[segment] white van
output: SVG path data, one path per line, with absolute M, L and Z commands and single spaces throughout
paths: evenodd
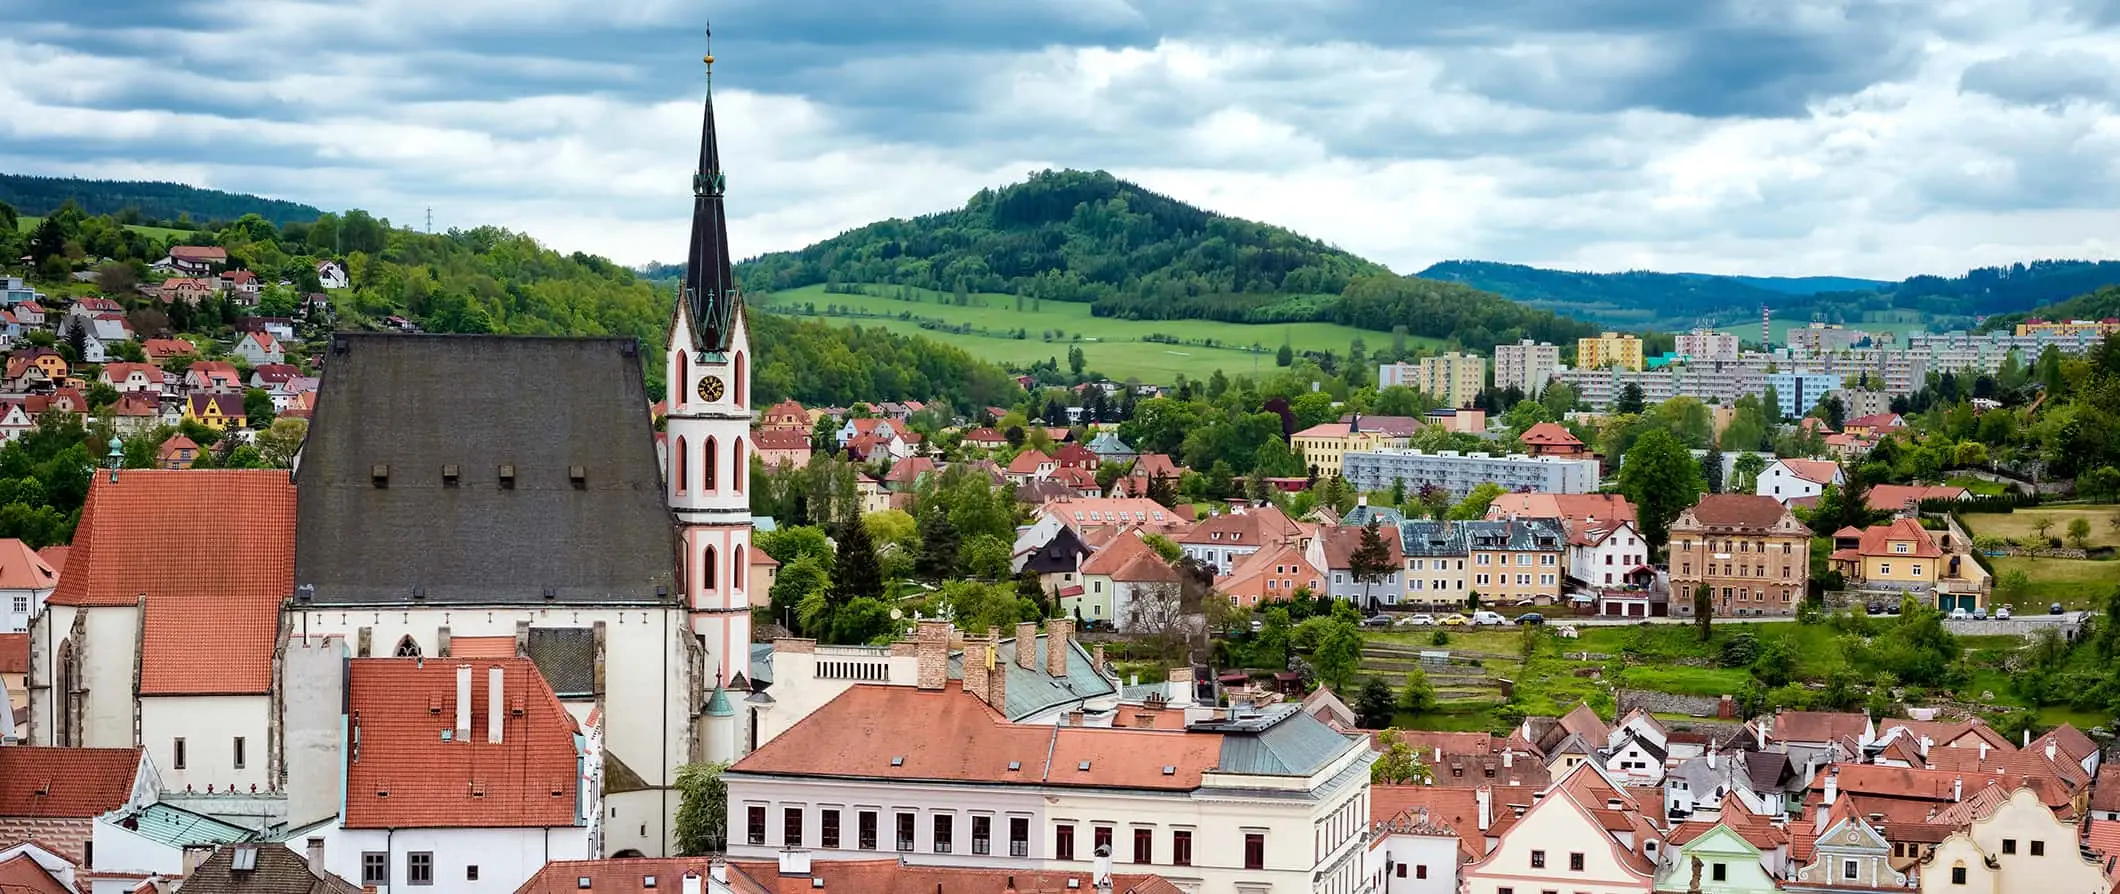
M 1510 623 L 1504 616 L 1492 611 L 1481 610 L 1475 612 L 1471 615 L 1470 622 L 1473 626 L 1506 626 Z

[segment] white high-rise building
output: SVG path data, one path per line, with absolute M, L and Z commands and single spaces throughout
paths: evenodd
M 1525 339 L 1515 344 L 1496 346 L 1494 350 L 1495 360 L 1495 387 L 1505 389 L 1514 386 L 1530 397 L 1541 393 L 1559 365 L 1559 346 L 1552 344 Z

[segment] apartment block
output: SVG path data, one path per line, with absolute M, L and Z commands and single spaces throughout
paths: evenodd
M 1525 339 L 1515 344 L 1495 346 L 1495 386 L 1504 389 L 1514 386 L 1526 394 L 1534 396 L 1541 392 L 1559 367 L 1559 347 L 1553 344 Z
M 1775 391 L 1781 415 L 1785 418 L 1797 417 L 1807 413 L 1829 393 L 1841 389 L 1843 378 L 1827 373 L 1789 372 L 1766 373 L 1765 382 Z
M 1619 368 L 1640 372 L 1644 366 L 1642 342 L 1637 336 L 1606 332 L 1597 337 L 1578 339 L 1576 367 L 1586 369 Z
M 1397 482 L 1404 482 L 1409 492 L 1416 492 L 1423 486 L 1439 487 L 1458 500 L 1480 484 L 1493 481 L 1509 491 L 1534 491 L 1558 493 L 1588 493 L 1596 490 L 1599 482 L 1598 461 L 1547 456 L 1498 455 L 1481 452 L 1442 451 L 1431 453 L 1416 449 L 1386 449 L 1345 453 L 1342 458 L 1342 476 L 1361 490 L 1388 490 Z
M 1694 360 L 1737 360 L 1741 349 L 1740 340 L 1736 335 L 1705 329 L 1695 329 L 1687 333 L 1676 336 L 1675 352 Z

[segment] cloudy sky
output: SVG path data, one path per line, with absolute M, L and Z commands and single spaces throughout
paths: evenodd
M 738 253 L 792 248 L 881 217 L 940 210 L 1041 167 L 1102 168 L 1214 210 L 1280 223 L 1411 273 L 1442 258 L 1477 258 L 1577 268 L 1898 277 L 2041 257 L 2120 257 L 2120 0 L 710 0 L 0 0 L 0 171 L 174 180 L 419 221 L 430 205 L 438 228 L 496 223 L 629 263 L 680 259 L 696 145 L 704 18 L 714 19 L 718 108 Z

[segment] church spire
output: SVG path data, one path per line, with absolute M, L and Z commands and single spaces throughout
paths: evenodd
M 687 304 L 697 348 L 704 352 L 719 352 L 727 348 L 736 304 L 741 301 L 730 268 L 726 215 L 723 200 L 725 181 L 719 158 L 711 89 L 712 54 L 709 28 L 706 64 L 708 88 L 705 104 L 699 163 L 693 181 L 695 200 L 690 248 L 682 298 Z

